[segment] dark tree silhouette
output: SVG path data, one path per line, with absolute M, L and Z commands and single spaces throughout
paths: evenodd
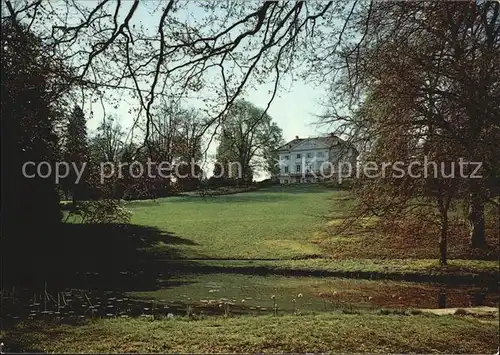
M 28 31 L 20 32 L 16 31 L 11 24 L 4 22 L 1 27 L 2 31 L 1 97 L 2 145 L 2 240 L 8 248 L 2 247 L 3 260 L 2 273 L 6 277 L 7 271 L 18 272 L 25 266 L 31 271 L 48 272 L 46 261 L 50 259 L 50 251 L 53 246 L 51 242 L 58 229 L 61 219 L 58 194 L 53 177 L 41 178 L 33 165 L 24 165 L 28 162 L 49 164 L 38 171 L 46 175 L 48 167 L 53 167 L 57 151 L 57 137 L 54 133 L 54 124 L 52 88 L 50 73 L 54 68 L 50 68 L 49 60 L 40 54 L 41 41 Z M 23 175 L 23 170 L 29 177 Z
M 86 122 L 83 110 L 76 104 L 68 120 L 67 127 L 65 134 L 65 146 L 64 157 L 65 162 L 70 164 L 70 172 L 63 184 L 64 190 L 71 193 L 73 205 L 83 198 L 86 198 L 85 193 L 87 182 L 87 171 L 79 178 L 77 174 L 84 167 L 86 167 L 89 162 L 89 155 Z M 75 170 L 75 165 L 77 170 Z

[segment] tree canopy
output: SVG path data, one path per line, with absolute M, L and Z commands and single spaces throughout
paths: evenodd
M 238 171 L 230 171 L 230 165 L 237 162 L 241 176 L 233 176 L 225 175 L 229 178 L 238 178 L 247 183 L 251 183 L 256 168 L 260 168 L 265 171 L 274 174 L 276 167 L 276 157 L 274 152 L 283 142 L 282 131 L 272 119 L 265 111 L 244 100 L 239 100 L 230 108 L 224 120 L 219 138 L 220 142 L 217 152 L 217 160 L 226 168 L 226 174 L 233 173 L 238 175 Z

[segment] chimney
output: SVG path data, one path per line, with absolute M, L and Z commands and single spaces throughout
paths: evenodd
M 299 139 L 299 136 L 295 136 L 295 139 Z

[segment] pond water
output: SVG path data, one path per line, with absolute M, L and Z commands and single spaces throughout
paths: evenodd
M 76 289 L 37 291 L 21 289 L 8 290 L 4 289 L 1 296 L 3 304 L 2 317 L 15 320 L 26 319 L 111 317 L 135 317 L 203 315 L 272 314 L 302 314 L 334 311 L 344 309 L 377 309 L 381 308 L 404 309 L 485 306 L 498 306 L 499 300 L 498 288 L 477 286 L 428 284 L 391 281 L 379 281 L 308 277 L 260 276 L 225 274 L 194 274 L 171 277 L 162 281 L 159 289 L 143 291 L 121 290 Z

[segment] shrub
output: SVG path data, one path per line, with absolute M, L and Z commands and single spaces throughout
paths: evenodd
M 103 200 L 88 201 L 82 202 L 74 211 L 70 212 L 70 215 L 77 215 L 81 217 L 81 222 L 84 223 L 130 223 L 131 212 L 122 207 L 118 200 L 110 199 L 101 199 Z
M 337 179 L 332 179 L 334 180 L 328 180 L 323 182 L 323 185 L 328 188 L 343 189 L 347 189 L 345 190 L 351 189 L 351 188 L 353 184 L 353 180 L 351 179 L 344 179 L 340 184 Z
M 260 181 L 256 183 L 256 186 L 260 188 L 263 187 L 270 187 L 275 185 L 279 185 L 279 180 L 268 178 L 270 179 L 267 179 Z

